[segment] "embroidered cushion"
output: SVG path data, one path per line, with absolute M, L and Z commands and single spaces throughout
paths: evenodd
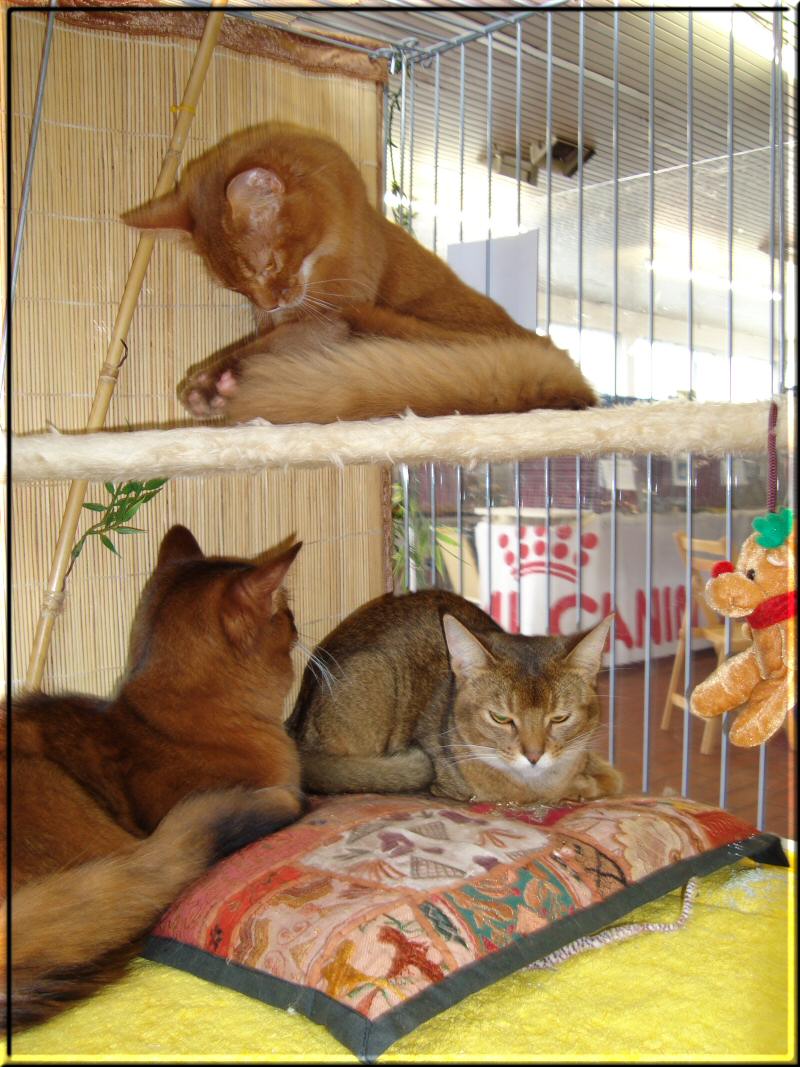
M 682 798 L 626 796 L 546 809 L 451 802 L 431 797 L 362 795 L 314 798 L 305 818 L 225 859 L 183 895 L 160 920 L 142 954 L 286 1009 L 291 1007 L 324 1026 L 360 1058 L 370 1063 L 397 1039 L 462 998 L 688 881 L 746 856 L 787 865 L 779 840 L 721 810 Z

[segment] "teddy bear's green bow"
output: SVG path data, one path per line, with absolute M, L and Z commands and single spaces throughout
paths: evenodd
M 752 521 L 752 527 L 758 535 L 755 539 L 757 544 L 765 548 L 774 548 L 783 544 L 787 539 L 791 530 L 793 521 L 793 510 L 785 507 L 780 513 L 770 513 L 764 516 L 755 517 Z

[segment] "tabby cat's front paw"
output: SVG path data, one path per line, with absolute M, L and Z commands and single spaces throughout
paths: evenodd
M 180 401 L 195 419 L 206 419 L 224 416 L 227 400 L 238 390 L 237 364 L 229 362 L 189 375 L 179 387 L 178 394 Z

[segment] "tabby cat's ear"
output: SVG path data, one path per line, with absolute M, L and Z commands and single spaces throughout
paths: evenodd
M 234 644 L 245 644 L 254 637 L 260 625 L 274 614 L 274 594 L 280 587 L 291 565 L 303 544 L 299 542 L 263 564 L 238 573 L 229 583 L 223 603 L 222 614 L 223 626 Z
M 475 671 L 489 666 L 494 658 L 476 636 L 454 617 L 445 613 L 442 618 L 442 624 L 450 659 L 451 668 L 457 677 L 468 677 Z
M 193 233 L 194 221 L 190 210 L 182 193 L 178 189 L 165 195 L 124 213 L 119 217 L 126 225 L 146 231 L 157 231 L 153 236 L 160 237 L 185 237 Z
M 157 563 L 157 568 L 166 564 L 200 558 L 204 558 L 204 554 L 195 538 L 187 528 L 181 525 L 173 525 L 164 537 L 160 545 Z
M 262 226 L 277 215 L 285 188 L 284 184 L 278 175 L 271 171 L 261 167 L 254 167 L 239 173 L 228 182 L 226 189 L 226 196 L 234 218 L 247 224 Z
M 589 678 L 594 679 L 600 669 L 604 647 L 614 617 L 613 612 L 594 628 L 583 635 L 577 635 L 581 638 L 566 657 L 564 662 L 566 666 L 579 671 Z

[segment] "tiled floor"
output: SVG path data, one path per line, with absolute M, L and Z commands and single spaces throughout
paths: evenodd
M 757 823 L 760 749 L 741 749 L 727 743 L 727 793 L 723 802 L 720 798 L 721 751 L 718 743 L 713 753 L 704 756 L 700 751 L 704 722 L 690 715 L 689 720 L 689 773 L 687 795 L 697 800 L 722 806 L 743 819 Z M 668 731 L 661 729 L 662 713 L 672 666 L 671 656 L 652 661 L 649 760 L 649 794 L 683 793 L 681 773 L 683 753 L 684 712 L 674 707 Z M 625 777 L 626 791 L 642 791 L 644 700 L 644 670 L 640 664 L 617 668 L 614 718 L 615 764 Z M 796 839 L 796 754 L 789 749 L 786 731 L 782 728 L 766 744 L 764 830 Z M 704 652 L 694 655 L 692 683 L 697 684 L 714 668 L 714 653 Z M 604 672 L 599 682 L 604 724 L 609 723 L 608 672 Z

